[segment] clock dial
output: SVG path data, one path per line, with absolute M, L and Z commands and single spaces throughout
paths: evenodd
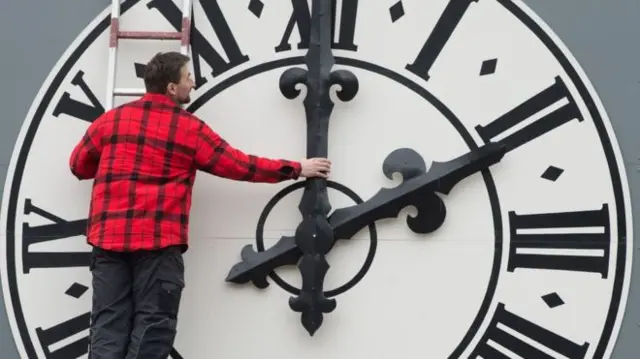
M 583 70 L 545 23 L 518 0 L 408 0 L 374 3 L 350 0 L 335 2 L 331 44 L 336 70 L 349 70 L 358 78 L 358 94 L 349 102 L 340 101 L 336 86 L 328 93 L 334 105 L 328 127 L 327 153 L 333 164 L 327 192 L 337 242 L 325 256 L 330 267 L 324 279 L 324 294 L 338 303 L 312 337 L 300 324 L 301 316 L 289 307 L 289 298 L 298 296 L 303 283 L 297 264 L 301 250 L 286 240 L 268 252 L 283 237 L 293 237 L 302 218 L 299 207 L 304 189 L 302 182 L 271 185 L 235 182 L 200 174 L 194 189 L 189 250 L 185 255 L 186 279 L 173 358 L 196 358 L 209 351 L 213 357 L 242 358 L 268 355 L 343 358 L 404 356 L 432 358 L 609 358 L 624 311 L 631 265 L 632 232 L 628 188 L 620 151 L 606 114 Z M 13 155 L 2 204 L 2 282 L 12 328 L 23 358 L 86 358 L 90 297 L 89 251 L 84 235 L 91 182 L 77 182 L 68 170 L 68 154 L 90 123 L 103 112 L 109 18 L 105 11 L 77 38 L 51 73 L 27 115 Z M 304 68 L 313 33 L 310 0 L 220 0 L 195 2 L 192 35 L 192 71 L 197 83 L 189 108 L 235 146 L 258 155 L 296 159 L 306 156 L 310 138 L 303 99 L 313 90 L 298 85 L 299 96 L 291 101 L 282 95 L 279 84 L 282 73 L 293 67 Z M 504 149 L 504 156 L 461 177 L 453 187 L 439 183 L 402 201 L 397 217 L 377 216 L 375 223 L 363 222 L 354 230 L 345 221 L 384 193 L 397 195 L 422 179 L 440 172 L 441 164 L 494 145 Z M 122 27 L 133 30 L 171 30 L 181 26 L 178 0 L 128 0 L 123 3 Z M 121 41 L 116 83 L 123 87 L 140 87 L 143 64 L 156 52 L 176 49 L 173 43 Z M 276 270 L 261 281 L 241 285 L 224 281 L 247 245 L 270 254 L 282 251 Z

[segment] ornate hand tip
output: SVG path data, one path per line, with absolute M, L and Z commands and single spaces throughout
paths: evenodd
M 331 85 L 337 84 L 341 86 L 341 90 L 337 91 L 337 95 L 340 100 L 346 102 L 350 101 L 355 97 L 358 92 L 359 88 L 359 82 L 356 76 L 351 71 L 345 70 L 336 70 L 331 73 L 330 78 Z
M 296 89 L 296 85 L 306 83 L 307 70 L 300 68 L 290 68 L 285 71 L 281 75 L 279 83 L 279 87 L 281 92 L 286 98 L 291 99 L 295 98 L 300 94 L 300 90 Z
M 305 329 L 306 329 L 310 336 L 314 335 L 323 323 L 323 313 L 331 313 L 336 307 L 336 299 L 327 299 L 314 303 L 309 297 L 305 298 L 299 297 L 295 298 L 291 297 L 289 301 L 290 308 L 296 312 L 301 312 L 301 323 Z
M 445 221 L 447 212 L 445 204 L 439 196 L 433 192 L 424 195 L 416 194 L 416 196 L 421 196 L 412 201 L 418 212 L 416 217 L 407 216 L 406 222 L 408 226 L 414 233 L 425 234 L 433 232 L 440 228 Z
M 251 281 L 257 288 L 262 289 L 268 288 L 269 284 L 266 278 L 267 277 L 267 273 L 263 271 L 261 272 L 251 273 L 250 269 L 260 260 L 258 252 L 253 249 L 251 245 L 245 245 L 241 251 L 242 262 L 235 264 L 230 270 L 225 280 L 226 282 L 230 282 L 238 284 L 243 284 Z
M 266 289 L 268 286 L 269 288 L 269 283 L 266 278 L 266 276 L 262 277 L 255 276 L 251 281 L 253 285 L 259 289 Z
M 230 270 L 225 280 L 226 282 L 230 282 L 238 284 L 242 284 L 251 281 L 251 278 L 244 275 L 243 276 L 244 268 L 247 266 L 245 262 L 241 262 L 235 264 Z
M 422 157 L 415 150 L 407 148 L 401 148 L 393 151 L 387 156 L 383 163 L 383 172 L 387 178 L 392 179 L 392 175 L 397 172 L 402 174 L 404 180 L 409 179 L 424 174 L 426 171 L 426 164 Z

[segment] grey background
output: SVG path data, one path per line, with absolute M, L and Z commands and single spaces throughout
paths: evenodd
M 550 25 L 582 65 L 596 89 L 611 119 L 624 156 L 634 209 L 640 204 L 640 179 L 639 166 L 640 142 L 636 139 L 640 131 L 640 41 L 640 0 L 565 0 L 561 2 L 549 0 L 523 0 Z M 0 0 L 0 75 L 3 85 L 0 98 L 0 194 L 3 189 L 7 169 L 17 135 L 30 105 L 49 72 L 72 41 L 95 16 L 111 3 L 107 0 Z M 613 359 L 632 359 L 640 357 L 640 268 L 637 264 L 633 270 L 631 291 L 621 332 L 614 351 Z M 0 356 L 4 359 L 19 358 L 8 323 L 4 303 L 0 296 Z M 640 215 L 635 214 L 634 219 L 636 246 L 640 250 Z M 640 254 L 636 249 L 633 256 Z

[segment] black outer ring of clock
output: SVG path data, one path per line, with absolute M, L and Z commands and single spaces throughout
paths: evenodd
M 626 200 L 615 152 L 601 114 L 592 95 L 582 79 L 565 54 L 543 29 L 522 9 L 510 0 L 497 0 L 502 5 L 535 34 L 556 59 L 568 76 L 578 92 L 594 122 L 610 171 L 612 189 L 614 193 L 618 232 L 616 236 L 621 242 L 618 247 L 617 260 L 615 264 L 615 280 L 605 324 L 594 355 L 598 357 L 602 356 L 609 345 L 612 332 L 621 303 L 623 286 L 626 279 L 625 274 L 627 250 L 626 234 L 627 222 L 625 207 Z M 29 148 L 32 144 L 45 112 L 53 99 L 57 90 L 66 76 L 81 56 L 98 37 L 107 30 L 110 23 L 110 15 L 106 15 L 88 34 L 67 58 L 51 81 L 36 110 L 22 142 L 19 156 L 16 162 L 11 184 L 6 221 L 6 259 L 9 294 L 16 324 L 24 350 L 28 357 L 36 357 L 34 341 L 29 332 L 20 300 L 20 294 L 18 290 L 16 271 L 16 215 L 18 211 L 18 202 Z M 210 92 L 221 92 L 221 87 L 228 87 L 239 80 L 231 82 L 229 78 L 210 90 L 192 104 L 191 108 L 196 109 L 216 94 L 209 95 Z M 459 357 L 471 340 L 474 333 L 471 329 L 455 350 L 451 357 Z M 302 57 L 278 60 L 282 62 L 278 67 L 303 64 Z M 121 5 L 121 14 L 125 13 L 140 1 L 138 0 L 125 0 Z M 247 70 L 257 73 L 274 68 L 267 63 Z M 478 315 L 472 326 L 479 326 L 483 318 Z M 337 64 L 344 64 L 350 59 L 336 58 Z M 496 246 L 496 251 L 502 251 L 501 246 Z

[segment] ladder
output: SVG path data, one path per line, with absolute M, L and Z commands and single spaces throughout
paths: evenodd
M 113 108 L 114 96 L 142 96 L 147 91 L 143 88 L 122 88 L 116 87 L 115 81 L 116 77 L 117 57 L 117 52 L 119 39 L 128 39 L 181 40 L 180 54 L 188 55 L 190 38 L 191 17 L 192 7 L 192 0 L 183 0 L 181 31 L 171 32 L 149 31 L 120 31 L 119 25 L 120 11 L 120 0 L 112 0 L 111 9 L 111 17 L 109 47 L 108 70 L 106 98 L 105 105 L 105 112 Z

